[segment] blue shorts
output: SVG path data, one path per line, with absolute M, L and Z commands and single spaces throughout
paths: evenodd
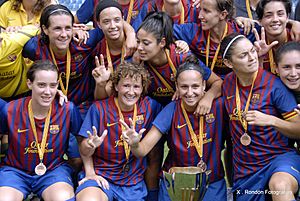
M 108 190 L 100 187 L 95 180 L 88 180 L 79 186 L 76 190 L 76 195 L 81 191 L 86 188 L 91 187 L 99 187 L 107 196 L 109 201 L 117 200 L 120 201 L 145 201 L 147 197 L 147 188 L 145 182 L 143 181 L 140 182 L 135 185 L 131 186 L 122 186 L 116 185 L 108 181 L 109 185 L 109 189 Z M 80 180 L 84 178 L 83 174 L 85 173 L 81 172 L 79 174 L 79 178 Z
M 73 169 L 67 164 L 62 164 L 54 169 L 47 171 L 44 175 L 40 176 L 36 175 L 30 175 L 22 171 L 12 167 L 8 166 L 4 166 L 0 168 L 0 186 L 11 187 L 16 189 L 23 193 L 24 199 L 32 192 L 36 194 L 41 197 L 43 191 L 48 187 L 58 182 L 65 182 L 73 187 L 72 178 Z
M 254 174 L 238 180 L 234 183 L 233 190 L 237 197 L 237 201 L 251 200 L 256 201 L 265 201 L 266 197 L 270 197 L 272 193 L 268 189 L 268 183 L 272 175 L 277 172 L 285 172 L 293 176 L 297 181 L 299 187 L 300 183 L 300 155 L 295 152 L 289 152 L 284 154 L 280 155 L 275 158 L 266 166 Z
M 221 180 L 214 182 L 210 184 L 209 185 L 205 194 L 203 198 L 203 201 L 226 201 L 227 199 L 227 191 L 225 179 L 221 179 Z M 158 200 L 161 201 L 171 201 L 171 198 L 170 198 L 168 193 L 166 181 L 165 180 L 161 178 L 160 180 L 159 187 L 159 191 Z

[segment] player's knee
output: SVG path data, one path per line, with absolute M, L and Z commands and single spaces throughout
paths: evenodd
M 22 201 L 23 199 L 23 194 L 19 191 L 15 189 L 8 187 L 0 187 L 0 201 Z
M 272 191 L 282 192 L 287 191 L 291 191 L 293 192 L 297 190 L 297 182 L 295 183 L 294 179 L 292 176 L 285 173 L 286 174 L 277 174 L 275 173 L 271 178 L 269 182 L 269 189 Z
M 22 198 L 21 198 L 16 195 L 9 193 L 1 193 L 0 196 L 0 201 L 22 201 Z
M 48 196 L 43 196 L 43 199 L 46 201 L 64 201 L 72 199 L 75 196 L 73 191 L 71 190 L 62 189 L 59 189 L 55 190 L 55 193 L 48 194 Z

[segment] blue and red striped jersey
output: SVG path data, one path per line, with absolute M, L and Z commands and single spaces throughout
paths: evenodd
M 233 143 L 233 155 L 234 173 L 235 179 L 246 177 L 256 172 L 268 164 L 272 159 L 281 154 L 294 150 L 289 144 L 289 139 L 274 128 L 273 127 L 248 125 L 248 129 L 247 133 L 251 136 L 251 144 L 247 146 L 243 146 L 240 141 L 240 137 L 245 133 L 244 129 L 238 118 L 235 96 L 236 90 L 236 76 L 234 73 L 230 73 L 225 79 L 223 85 L 223 93 L 226 109 L 229 116 L 229 127 Z M 278 77 L 260 68 L 253 88 L 249 109 L 247 110 L 257 110 L 263 113 L 286 119 L 291 118 L 297 115 L 293 110 L 297 105 L 293 95 L 283 84 Z M 239 85 L 241 104 L 241 109 L 244 110 L 251 86 L 244 87 Z
M 3 122 L 4 119 L 3 118 L 5 114 L 4 109 L 4 105 L 5 107 L 6 102 L 0 98 L 0 122 Z M 2 126 L 0 126 L 0 134 L 3 134 Z
M 96 127 L 99 135 L 107 128 L 108 133 L 102 144 L 96 149 L 93 155 L 93 161 L 96 174 L 100 175 L 116 185 L 131 186 L 136 184 L 143 180 L 145 170 L 147 165 L 146 161 L 146 157 L 142 158 L 137 158 L 130 153 L 129 160 L 130 169 L 129 172 L 124 172 L 123 167 L 126 163 L 126 159 L 122 136 L 122 129 L 118 119 L 120 119 L 117 108 L 114 101 L 114 97 L 108 97 L 110 98 L 100 101 L 96 101 L 90 108 L 80 130 L 79 135 L 88 138 L 87 131 L 92 131 L 92 126 Z M 143 135 L 146 135 L 147 131 L 151 128 L 152 122 L 161 108 L 160 104 L 148 97 L 143 97 L 137 103 L 137 111 L 136 124 L 135 128 L 138 133 L 141 128 L 147 128 Z M 129 126 L 129 118 L 133 118 L 133 111 L 129 112 L 122 112 L 125 121 Z
M 201 24 L 193 23 L 189 23 L 180 25 L 174 24 L 174 38 L 186 41 L 189 45 L 191 50 L 202 62 L 206 64 L 206 47 L 209 30 L 202 30 Z M 232 71 L 232 70 L 223 64 L 222 55 L 219 54 L 216 61 L 213 71 L 223 79 L 224 79 L 225 75 Z M 210 39 L 209 52 L 209 58 L 208 67 L 210 67 L 213 61 L 217 48 L 219 44 L 211 40 Z M 243 30 L 233 21 L 227 21 L 228 29 L 227 35 L 228 35 L 234 32 L 239 32 L 243 34 Z M 255 41 L 255 37 L 253 33 L 252 33 L 247 36 L 251 41 Z
M 11 166 L 30 174 L 35 174 L 34 169 L 40 162 L 37 150 L 37 144 L 30 123 L 28 112 L 28 104 L 31 97 L 26 97 L 5 104 L 3 121 L 1 121 L 1 127 L 4 133 L 8 134 L 8 139 L 9 143 L 8 152 L 6 158 L 2 161 L 1 165 Z M 51 170 L 63 163 L 64 163 L 63 154 L 67 151 L 70 132 L 77 136 L 82 121 L 78 111 L 72 102 L 65 103 L 63 106 L 59 106 L 58 100 L 54 100 L 52 104 L 52 109 L 50 121 L 49 132 L 48 130 L 46 145 L 43 162 L 49 171 Z M 45 123 L 45 119 L 35 119 L 36 128 L 38 137 L 38 142 L 41 143 Z
M 156 100 L 163 105 L 167 105 L 171 100 L 174 93 L 170 90 L 165 85 L 151 68 L 147 62 L 143 63 L 147 69 L 150 73 L 153 80 L 152 81 L 149 87 L 148 91 L 148 95 Z M 156 66 L 154 67 L 157 71 L 165 80 L 173 89 L 175 93 L 176 90 L 175 81 L 176 74 L 173 73 L 169 63 L 166 64 L 158 67 Z M 185 59 L 190 53 L 178 54 L 175 51 L 175 45 L 171 45 L 170 50 L 170 58 L 175 68 L 177 69 L 181 63 L 183 63 Z M 211 70 L 200 61 L 200 65 L 204 70 L 205 74 L 203 78 L 204 80 L 208 80 L 211 74 Z
M 154 126 L 162 133 L 166 135 L 169 151 L 164 163 L 163 168 L 164 171 L 168 171 L 172 167 L 183 167 L 196 166 L 200 160 L 200 157 L 197 152 L 188 129 L 187 123 L 184 117 L 181 106 L 181 100 L 170 102 L 161 112 L 160 112 L 153 123 Z M 221 159 L 221 152 L 224 147 L 225 135 L 225 125 L 224 114 L 225 110 L 223 98 L 218 98 L 213 103 L 210 113 L 204 116 L 203 135 L 203 160 L 207 165 L 208 169 L 212 170 L 210 177 L 210 183 L 219 180 L 224 177 L 224 170 Z M 187 112 L 194 131 L 197 136 L 197 140 L 199 137 L 199 116 L 196 116 L 192 113 Z
M 71 54 L 71 71 L 69 83 L 68 93 L 67 95 L 69 100 L 74 102 L 76 106 L 85 101 L 93 100 L 93 96 L 95 85 L 93 77 L 91 74 L 94 59 L 92 56 L 92 52 L 98 41 L 100 41 L 104 34 L 99 29 L 95 29 L 90 32 L 90 37 L 86 45 L 83 44 L 79 47 L 73 40 L 69 46 Z M 31 38 L 25 46 L 23 52 L 23 56 L 31 59 L 32 60 L 48 60 L 53 61 L 50 53 L 49 46 L 44 43 L 39 36 Z M 56 58 L 56 62 L 63 81 L 64 85 L 66 85 L 66 62 L 67 64 L 66 58 Z
M 93 52 L 93 57 L 98 56 L 99 59 L 99 55 L 102 54 L 104 58 L 105 66 L 108 66 L 107 54 L 106 49 L 106 40 L 104 37 L 97 45 L 94 51 Z M 116 69 L 121 62 L 121 58 L 122 54 L 114 55 L 110 53 L 110 55 L 112 63 L 114 70 Z

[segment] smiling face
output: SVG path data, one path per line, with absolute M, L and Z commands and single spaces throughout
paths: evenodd
M 99 16 L 99 26 L 102 30 L 106 38 L 112 40 L 117 40 L 123 33 L 123 27 L 124 21 L 123 20 L 121 11 L 118 8 L 114 7 L 108 7 L 101 11 L 100 15 Z
M 118 102 L 122 111 L 129 111 L 133 110 L 134 105 L 139 99 L 140 98 L 143 91 L 142 80 L 141 76 L 136 76 L 132 77 L 126 76 L 128 77 L 122 78 L 120 79 L 118 83 L 115 87 L 115 89 L 117 93 L 118 98 Z
M 203 30 L 207 30 L 211 29 L 217 25 L 220 21 L 225 19 L 221 12 L 218 9 L 216 0 L 202 0 L 200 4 L 200 10 L 198 18 L 200 19 L 202 27 Z
M 51 104 L 57 92 L 58 82 L 58 76 L 56 71 L 44 70 L 39 70 L 35 72 L 33 82 L 31 82 L 28 78 L 27 82 L 28 88 L 32 90 L 32 103 L 40 107 L 50 107 Z
M 262 20 L 261 18 L 261 25 L 265 28 L 266 34 L 275 37 L 279 36 L 284 33 L 288 19 L 287 13 L 283 3 L 278 1 L 274 1 L 266 4 L 264 8 Z
M 198 71 L 194 70 L 185 70 L 178 75 L 176 86 L 177 90 L 184 104 L 185 109 L 190 112 L 196 111 L 195 110 L 199 102 L 203 96 L 204 95 L 205 83 L 201 75 Z
M 277 72 L 278 72 L 283 83 L 290 89 L 296 91 L 300 91 L 300 51 L 293 50 L 285 53 L 281 55 L 281 58 L 277 65 Z
M 145 61 L 150 61 L 159 56 L 163 53 L 165 45 L 165 41 L 163 38 L 159 43 L 153 34 L 151 33 L 146 32 L 145 30 L 141 28 L 138 32 L 137 35 L 138 51 L 140 58 L 140 60 Z
M 49 27 L 47 28 L 43 25 L 42 27 L 44 31 L 44 32 L 49 38 L 49 44 L 54 53 L 62 54 L 66 53 L 72 38 L 73 33 L 72 28 L 72 20 L 71 16 L 63 14 L 59 14 L 61 15 L 51 15 L 48 20 L 49 20 Z

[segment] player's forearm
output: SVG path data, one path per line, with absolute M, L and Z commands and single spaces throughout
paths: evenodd
M 86 138 L 87 139 L 83 139 L 80 144 L 79 149 L 81 157 L 91 157 L 94 153 L 95 152 L 95 148 L 92 148 L 87 142 L 88 139 Z
M 299 127 L 300 122 L 296 120 L 297 121 L 289 121 L 283 120 L 279 118 L 272 116 L 271 123 L 272 121 L 272 126 L 281 133 L 286 136 L 293 139 L 300 139 L 300 125 Z M 299 117 L 295 117 L 293 118 L 298 118 L 299 120 Z
M 212 100 L 217 98 L 221 96 L 222 84 L 223 83 L 222 79 L 213 77 L 212 80 L 213 81 L 210 81 L 211 77 L 208 81 L 208 86 L 210 87 L 208 91 L 207 91 L 205 96 L 213 98 L 212 99 Z M 214 76 L 216 76 L 215 74 Z
M 93 162 L 93 160 L 92 156 L 81 156 L 83 161 L 84 167 L 84 168 L 86 175 L 94 175 L 95 173 Z

